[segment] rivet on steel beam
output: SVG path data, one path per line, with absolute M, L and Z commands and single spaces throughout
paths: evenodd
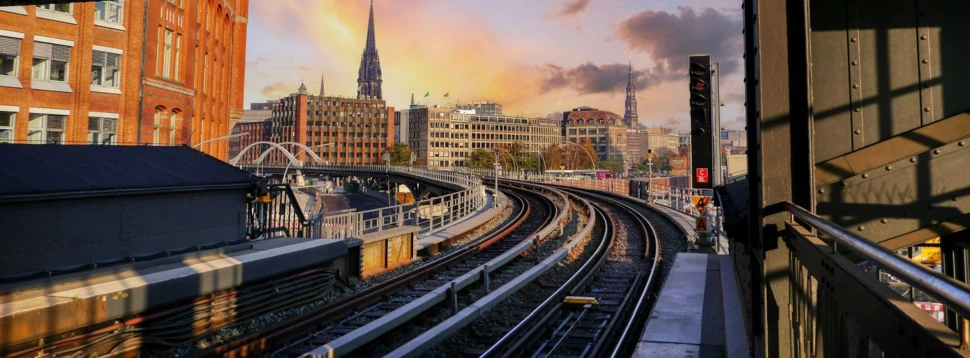
M 926 40 L 927 38 L 927 36 L 925 35 L 921 35 L 920 38 L 922 40 Z
M 955 196 L 954 196 L 952 197 L 951 198 L 952 201 L 956 201 L 959 199 Z
M 892 170 L 892 166 L 887 166 L 886 165 L 885 170 L 888 171 Z
M 862 109 L 857 107 L 855 108 L 854 109 L 855 112 L 860 112 L 861 110 Z
M 962 147 L 965 146 L 965 142 L 964 141 L 960 141 L 959 143 L 958 141 L 958 146 Z
M 848 185 L 848 183 L 844 181 L 843 181 L 839 183 L 841 184 L 840 185 L 843 187 L 847 187 Z
M 881 223 L 886 224 L 888 221 L 888 219 L 884 218 L 880 220 Z
M 859 135 L 861 134 L 861 130 L 856 129 L 855 131 L 854 129 L 854 134 Z
M 860 85 L 856 83 L 857 84 L 853 84 L 852 87 L 857 89 L 860 88 Z
M 853 37 L 849 39 L 851 40 L 850 41 L 854 43 L 855 42 L 858 40 L 854 37 Z
M 820 194 L 825 192 L 825 190 L 823 188 L 819 188 L 821 189 L 818 189 L 818 193 L 820 193 Z
M 914 163 L 916 162 L 916 158 L 914 157 L 912 158 L 910 158 L 909 161 L 910 163 Z
M 869 174 L 863 174 L 862 177 L 863 179 L 867 179 L 869 176 Z
M 862 231 L 866 228 L 863 226 L 858 226 L 857 229 L 858 231 Z
M 858 65 L 858 61 L 853 60 L 852 62 L 851 60 L 851 65 L 856 66 L 854 65 Z
M 935 149 L 934 151 L 933 149 L 933 154 L 938 154 L 936 155 L 940 154 L 940 150 L 939 149 Z
M 923 59 L 921 62 L 924 64 L 928 64 L 929 63 L 928 59 Z
M 924 107 L 924 112 L 930 112 L 930 107 Z

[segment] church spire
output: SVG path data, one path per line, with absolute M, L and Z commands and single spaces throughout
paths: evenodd
M 325 81 L 325 78 L 323 74 L 321 74 L 320 87 L 319 92 L 319 96 L 325 96 L 325 89 L 324 85 Z
M 378 53 L 376 46 L 375 26 L 373 0 L 371 0 L 368 24 L 368 29 L 365 47 L 362 55 L 358 78 L 358 98 L 363 98 L 382 99 L 382 80 L 381 71 Z
M 636 90 L 634 82 L 634 76 L 632 72 L 632 60 L 629 65 L 628 82 L 626 89 L 625 111 L 624 116 L 624 121 L 627 126 L 632 129 L 637 129 L 639 125 L 637 111 Z
M 412 107 L 416 105 L 414 94 L 413 91 L 411 95 L 411 100 L 410 104 Z

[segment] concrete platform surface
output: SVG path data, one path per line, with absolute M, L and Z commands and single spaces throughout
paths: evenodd
M 203 257 L 191 257 L 178 262 L 134 269 L 130 272 L 114 273 L 106 277 L 95 277 L 68 284 L 34 288 L 32 293 L 0 296 L 0 324 L 7 332 L 0 337 L 0 345 L 16 343 L 24 340 L 61 332 L 90 324 L 112 320 L 245 284 L 262 280 L 304 267 L 317 266 L 347 255 L 347 243 L 339 240 L 279 238 L 254 242 L 248 249 Z
M 502 211 L 503 207 L 493 208 L 493 192 L 490 188 L 488 191 L 486 204 L 479 210 L 475 213 L 464 219 L 453 223 L 440 230 L 427 234 L 420 235 L 415 244 L 415 250 L 421 250 L 433 246 L 479 227 L 498 215 Z M 499 192 L 499 202 L 508 202 L 508 197 Z
M 695 253 L 679 253 L 665 282 L 633 357 L 748 357 L 749 353 L 743 320 L 740 313 L 741 307 L 730 257 Z

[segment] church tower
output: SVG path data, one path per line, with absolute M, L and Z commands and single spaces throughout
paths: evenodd
M 369 20 L 366 44 L 361 60 L 358 77 L 358 86 L 357 99 L 361 98 L 382 99 L 382 78 L 379 58 L 376 46 L 375 34 L 374 17 L 373 0 L 371 0 Z
M 625 111 L 623 119 L 626 125 L 633 129 L 637 129 L 639 124 L 638 120 L 636 94 L 636 89 L 633 81 L 632 68 L 632 61 L 630 64 L 628 82 L 626 89 Z

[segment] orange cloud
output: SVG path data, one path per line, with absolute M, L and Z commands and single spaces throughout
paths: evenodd
M 413 2 L 377 1 L 375 5 L 376 37 L 383 73 L 385 98 L 393 105 L 407 104 L 413 91 L 420 102 L 424 93 L 430 91 L 433 104 L 445 104 L 447 100 L 440 97 L 448 91 L 456 101 L 489 100 L 501 102 L 508 110 L 546 113 L 550 108 L 541 104 L 539 86 L 540 75 L 534 65 L 517 61 L 509 54 L 519 51 L 514 44 L 500 41 L 475 15 L 435 16 Z M 271 2 L 253 2 L 262 17 L 274 19 L 266 22 L 270 30 L 281 36 L 302 36 L 337 68 L 319 68 L 326 71 L 328 93 L 350 96 L 356 95 L 356 78 L 366 35 L 368 8 L 366 2 L 358 2 L 352 7 L 346 1 L 326 0 L 306 2 L 294 0 L 279 0 Z M 263 92 L 279 93 L 284 86 L 276 83 L 266 86 Z M 285 85 L 286 90 L 291 92 L 299 83 Z

